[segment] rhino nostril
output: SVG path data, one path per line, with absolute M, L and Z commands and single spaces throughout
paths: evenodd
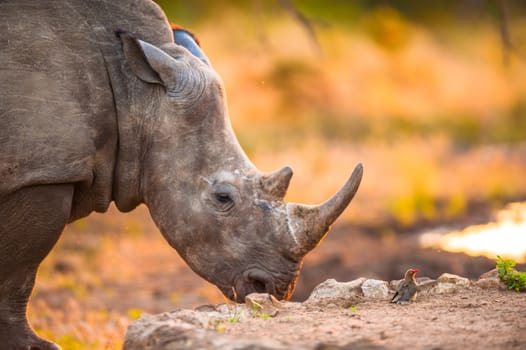
M 275 291 L 274 284 L 272 277 L 269 273 L 263 270 L 257 269 L 252 269 L 247 271 L 245 275 L 248 286 L 253 292 L 274 294 Z
M 263 293 L 267 292 L 266 286 L 265 282 L 258 280 L 253 280 L 252 283 L 253 286 L 255 291 L 258 293 Z

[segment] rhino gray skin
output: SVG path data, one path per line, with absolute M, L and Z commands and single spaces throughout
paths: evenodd
M 249 292 L 268 292 L 280 299 L 288 299 L 293 291 L 304 255 L 319 243 L 333 222 L 352 200 L 361 180 L 362 168 L 359 164 L 343 188 L 324 204 L 312 206 L 282 202 L 293 172 L 288 166 L 269 175 L 260 173 L 242 151 L 231 129 L 222 82 L 202 52 L 193 56 L 186 47 L 174 43 L 174 37 L 163 12 L 152 2 L 145 0 L 0 0 L 0 347 L 7 349 L 59 349 L 56 345 L 39 338 L 27 323 L 26 307 L 38 267 L 58 239 L 65 225 L 94 211 L 105 212 L 112 201 L 124 213 L 145 202 L 162 234 L 195 272 L 215 285 L 229 298 L 242 301 Z

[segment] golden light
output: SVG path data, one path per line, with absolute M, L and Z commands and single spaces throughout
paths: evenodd
M 469 255 L 476 256 L 482 255 L 492 259 L 499 255 L 505 258 L 513 259 L 520 263 L 526 263 L 526 202 L 509 204 L 506 208 L 498 212 L 496 222 L 489 223 L 484 225 L 476 225 L 468 227 L 461 231 L 456 231 L 445 233 L 434 231 L 422 234 L 419 239 L 422 247 L 429 248 L 434 248 L 441 249 L 452 252 L 462 252 Z

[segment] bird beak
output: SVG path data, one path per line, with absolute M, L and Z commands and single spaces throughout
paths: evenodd
M 419 270 L 417 269 L 413 269 L 413 273 L 415 274 L 419 272 Z

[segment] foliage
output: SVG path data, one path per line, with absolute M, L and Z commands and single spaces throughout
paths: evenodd
M 252 317 L 255 318 L 259 316 L 260 316 L 262 320 L 268 320 L 271 316 L 267 313 L 261 312 L 263 308 L 262 305 L 254 301 L 252 301 Z
M 58 343 L 60 343 L 65 349 L 78 350 L 84 349 L 86 344 L 78 339 L 70 335 L 65 335 L 58 339 Z
M 235 323 L 239 322 L 240 318 L 240 316 L 237 312 L 236 314 L 230 315 L 228 318 L 228 322 L 231 323 Z
M 227 319 L 229 323 L 236 323 L 240 321 L 241 315 L 237 307 L 237 303 L 234 303 L 232 308 L 231 306 L 230 308 L 230 303 L 228 303 L 229 307 L 228 306 L 229 312 L 229 316 Z M 237 300 L 237 295 L 236 298 Z
M 139 319 L 142 315 L 142 311 L 138 309 L 134 308 L 132 308 L 128 310 L 128 316 L 131 320 L 135 320 Z
M 508 289 L 517 291 L 518 292 L 522 292 L 526 291 L 526 272 L 520 272 L 515 269 L 516 261 L 509 259 L 504 259 L 497 255 L 496 264 L 496 268 L 499 274 L 499 278 L 508 285 Z

